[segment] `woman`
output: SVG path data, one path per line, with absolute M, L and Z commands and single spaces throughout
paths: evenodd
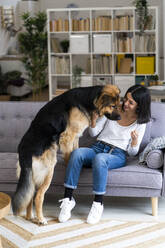
M 65 190 L 64 199 L 60 200 L 62 203 L 60 207 L 61 209 L 59 216 L 59 222 L 66 222 L 71 216 L 71 211 L 75 205 L 75 201 L 72 196 L 73 190 L 77 188 L 79 178 L 82 167 L 91 167 L 93 174 L 93 192 L 95 195 L 93 203 L 86 222 L 92 225 L 100 221 L 103 211 L 103 196 L 106 191 L 107 178 L 108 174 L 108 170 L 119 168 L 125 166 L 127 155 L 134 156 L 138 153 L 141 142 L 145 132 L 146 124 L 150 119 L 150 107 L 151 99 L 148 89 L 140 85 L 134 85 L 127 90 L 123 102 L 119 111 L 121 116 L 121 119 L 117 121 L 108 120 L 105 116 L 99 119 L 96 114 L 95 120 L 89 130 L 91 136 L 95 136 L 98 135 L 96 143 L 90 148 L 79 148 L 73 151 L 70 158 L 66 171 L 65 182 L 64 181 Z

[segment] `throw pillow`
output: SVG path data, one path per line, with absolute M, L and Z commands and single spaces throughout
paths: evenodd
M 162 150 L 161 150 L 156 149 L 151 151 L 147 154 L 146 161 L 147 165 L 149 168 L 156 169 L 160 168 L 163 164 L 163 154 Z

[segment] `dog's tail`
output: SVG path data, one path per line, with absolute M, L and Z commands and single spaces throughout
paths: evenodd
M 28 206 L 34 195 L 35 191 L 35 186 L 32 177 L 32 168 L 21 168 L 19 180 L 17 187 L 16 193 L 14 195 L 12 199 L 12 206 L 13 214 L 15 215 L 19 215 L 21 211 L 23 211 Z

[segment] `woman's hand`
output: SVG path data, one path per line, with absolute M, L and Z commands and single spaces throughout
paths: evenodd
M 91 125 L 90 125 L 93 129 L 96 125 L 96 122 L 99 116 L 96 112 L 93 112 L 92 114 L 91 121 Z
M 131 137 L 132 139 L 131 146 L 136 146 L 138 142 L 138 136 L 139 136 L 137 131 L 135 130 L 131 132 Z

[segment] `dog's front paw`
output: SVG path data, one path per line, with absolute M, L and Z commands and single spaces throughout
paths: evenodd
M 47 218 L 41 218 L 43 219 L 39 219 L 38 222 L 39 225 L 47 225 L 48 223 L 46 219 Z
M 35 224 L 42 225 L 47 225 L 48 223 L 46 219 L 47 218 L 42 218 L 38 219 L 37 217 L 33 219 L 32 218 L 32 222 Z

